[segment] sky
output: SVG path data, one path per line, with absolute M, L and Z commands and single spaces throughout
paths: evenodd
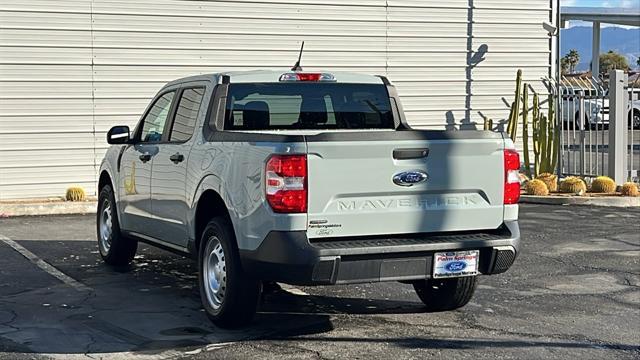
M 605 7 L 628 8 L 640 8 L 640 0 L 561 0 L 561 6 L 569 6 L 592 7 Z
M 633 8 L 640 9 L 640 0 L 561 0 L 561 6 L 590 7 L 620 8 Z M 580 26 L 591 26 L 591 23 L 587 22 L 579 21 L 570 21 L 567 27 Z M 602 27 L 606 27 L 615 26 L 626 28 L 632 28 L 629 26 L 625 26 L 609 24 L 602 24 Z

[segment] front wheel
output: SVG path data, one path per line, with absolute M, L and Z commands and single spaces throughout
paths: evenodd
M 232 227 L 226 219 L 218 217 L 209 221 L 203 232 L 200 243 L 199 260 L 199 285 L 201 300 L 207 315 L 214 324 L 223 328 L 233 328 L 245 325 L 251 322 L 255 314 L 260 296 L 261 288 L 261 283 L 244 272 L 241 266 L 237 248 L 235 244 L 235 238 Z
M 115 266 L 121 266 L 129 264 L 136 254 L 138 244 L 137 240 L 124 236 L 120 229 L 116 206 L 115 196 L 110 185 L 106 185 L 100 190 L 98 202 L 97 217 L 97 236 L 100 256 L 107 264 Z
M 442 279 L 430 279 L 422 281 L 413 282 L 414 289 L 421 300 L 425 305 L 428 311 L 442 311 L 453 310 L 464 306 L 469 302 L 473 295 L 477 285 L 477 276 L 465 277 Z

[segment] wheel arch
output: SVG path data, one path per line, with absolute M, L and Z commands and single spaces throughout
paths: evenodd
M 115 191 L 112 178 L 108 171 L 105 169 L 101 171 L 99 178 L 97 192 L 98 194 L 102 188 L 106 185 L 111 185 L 113 191 Z
M 225 217 L 229 222 L 233 226 L 230 214 L 222 197 L 216 190 L 210 189 L 202 191 L 196 203 L 193 219 L 193 224 L 192 228 L 193 234 L 193 246 L 190 250 L 193 256 L 197 256 L 198 251 L 202 234 L 209 220 L 216 216 Z

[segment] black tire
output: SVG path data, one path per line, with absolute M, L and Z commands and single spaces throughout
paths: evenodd
M 457 309 L 464 306 L 469 302 L 473 295 L 477 285 L 477 276 L 466 277 L 443 279 L 431 279 L 423 281 L 419 281 L 412 283 L 417 294 L 426 307 L 428 311 L 445 311 Z
M 236 328 L 250 323 L 255 315 L 260 297 L 262 283 L 244 272 L 241 265 L 234 232 L 228 220 L 217 216 L 209 221 L 203 232 L 200 243 L 199 256 L 199 285 L 201 300 L 207 315 L 214 324 L 222 328 Z M 214 270 L 207 271 L 214 268 L 223 269 L 223 273 L 213 274 Z M 212 290 L 215 286 L 210 284 L 217 284 L 219 290 Z M 212 276 L 221 280 L 211 280 Z
M 576 113 L 575 119 L 574 122 L 574 128 L 577 130 L 582 130 L 595 129 L 595 126 L 589 122 L 589 121 L 586 115 L 582 124 L 581 123 L 579 119 L 579 113 Z
M 129 264 L 136 254 L 138 242 L 134 239 L 124 236 L 120 229 L 114 193 L 110 185 L 105 185 L 100 191 L 98 201 L 98 206 L 96 220 L 96 224 L 98 244 L 100 254 L 105 263 L 114 266 L 123 266 Z M 103 226 L 107 223 L 107 215 L 110 219 L 109 221 L 111 230 L 107 232 Z
M 635 110 L 635 109 L 629 113 L 629 129 L 636 130 L 640 130 L 640 110 Z

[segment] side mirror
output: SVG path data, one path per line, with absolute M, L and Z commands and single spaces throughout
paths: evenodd
M 107 134 L 107 140 L 108 144 L 125 144 L 129 143 L 130 139 L 130 131 L 128 126 L 115 126 L 110 129 Z

